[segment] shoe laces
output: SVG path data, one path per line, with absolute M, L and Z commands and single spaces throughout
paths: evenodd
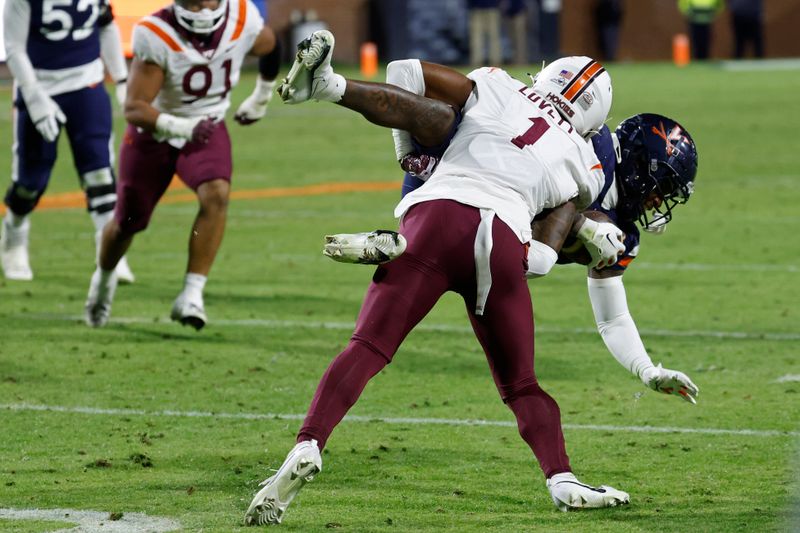
M 316 62 L 320 60 L 325 52 L 326 42 L 322 39 L 314 39 L 312 38 L 308 47 L 303 56 L 303 61 L 306 66 L 310 68 L 313 67 Z
M 396 245 L 396 243 L 393 235 L 389 233 L 385 233 L 376 235 L 369 239 L 363 254 L 366 259 L 375 260 L 386 260 L 390 253 Z

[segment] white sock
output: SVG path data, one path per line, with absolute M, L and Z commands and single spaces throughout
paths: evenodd
M 105 226 L 113 217 L 114 211 L 110 210 L 103 213 L 99 213 L 92 211 L 90 212 L 90 216 L 94 225 L 96 232 L 101 232 Z
M 116 269 L 106 270 L 98 266 L 97 268 L 99 272 L 100 279 L 101 285 L 106 286 L 114 273 Z
M 553 475 L 548 481 L 555 483 L 565 481 L 577 481 L 576 476 L 571 472 L 564 472 Z
M 4 220 L 9 227 L 14 229 L 18 228 L 24 224 L 28 220 L 29 215 L 18 215 L 9 209 Z
M 315 95 L 316 99 L 333 102 L 338 102 L 342 97 L 346 88 L 346 80 L 342 75 L 334 73 L 331 77 L 328 86 Z
M 207 276 L 190 272 L 186 274 L 185 279 L 183 292 L 188 296 L 202 300 L 203 298 L 203 291 L 207 280 Z

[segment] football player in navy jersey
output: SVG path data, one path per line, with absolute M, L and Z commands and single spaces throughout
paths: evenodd
M 626 269 L 639 253 L 640 228 L 649 233 L 661 234 L 665 231 L 675 206 L 686 202 L 692 193 L 698 160 L 695 144 L 688 132 L 675 121 L 657 114 L 640 114 L 622 121 L 614 133 L 605 127 L 591 140 L 607 179 L 600 195 L 584 214 L 597 220 L 615 223 L 625 234 L 625 250 L 613 265 L 600 269 L 589 267 L 587 277 L 588 290 L 598 330 L 610 352 L 618 362 L 639 378 L 649 388 L 663 393 L 677 395 L 692 403 L 696 402 L 698 388 L 684 373 L 655 366 L 647 353 L 628 308 L 622 277 Z M 580 240 L 574 239 L 565 243 L 559 256 L 559 263 L 587 263 L 590 258 Z M 534 239 L 538 235 L 534 223 Z
M 7 0 L 3 13 L 4 35 L 8 66 L 15 80 L 14 142 L 11 183 L 5 196 L 6 214 L 3 221 L 0 242 L 0 260 L 6 279 L 31 280 L 33 275 L 29 262 L 28 245 L 31 214 L 46 189 L 57 154 L 57 142 L 62 128 L 67 133 L 81 185 L 86 195 L 88 210 L 95 227 L 98 247 L 100 232 L 112 216 L 116 200 L 113 149 L 111 104 L 103 84 L 105 68 L 116 85 L 116 98 L 121 105 L 124 100 L 127 69 L 121 46 L 119 32 L 108 0 Z M 134 280 L 126 260 L 117 265 L 118 278 L 126 283 Z

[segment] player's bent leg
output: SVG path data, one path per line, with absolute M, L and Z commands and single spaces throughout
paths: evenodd
M 280 524 L 287 508 L 302 487 L 314 478 L 322 469 L 322 463 L 320 451 L 315 440 L 299 442 L 290 452 L 282 465 L 275 474 L 261 483 L 262 489 L 256 494 L 251 502 L 244 519 L 246 525 L 259 525 Z
M 612 507 L 629 503 L 630 498 L 627 493 L 606 485 L 595 487 L 582 483 L 569 471 L 551 476 L 547 481 L 547 485 L 554 503 L 558 509 L 565 512 L 571 510 Z

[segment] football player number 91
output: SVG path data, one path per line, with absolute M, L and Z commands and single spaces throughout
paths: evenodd
M 183 79 L 182 88 L 185 93 L 198 99 L 202 98 L 206 96 L 212 84 L 212 72 L 206 65 L 196 65 L 187 71 Z M 221 64 L 225 72 L 224 91 L 220 98 L 224 99 L 227 94 L 231 89 L 231 80 L 232 60 L 228 59 Z M 201 76 L 202 80 L 200 87 L 193 86 L 193 81 Z
M 94 26 L 99 15 L 99 0 L 79 0 L 77 4 L 77 11 L 82 12 L 91 9 L 90 15 L 86 21 L 80 28 L 73 30 L 74 23 L 69 12 L 58 8 L 63 7 L 69 7 L 73 4 L 73 0 L 43 0 L 42 7 L 42 24 L 49 26 L 55 24 L 59 25 L 60 29 L 49 31 L 43 25 L 42 30 L 45 37 L 52 41 L 60 41 L 66 39 L 72 32 L 72 38 L 77 41 L 88 38 L 92 33 Z

